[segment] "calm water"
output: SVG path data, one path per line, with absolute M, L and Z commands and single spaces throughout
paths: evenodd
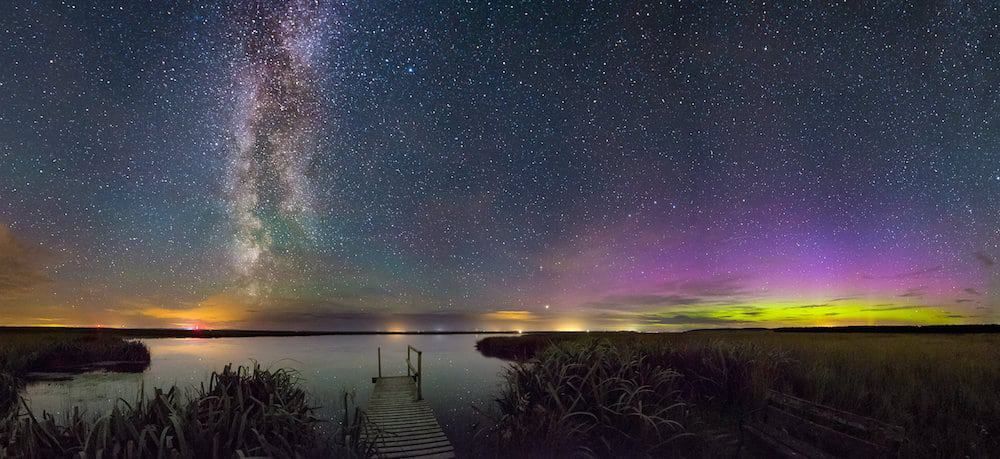
M 267 367 L 293 368 L 301 372 L 302 386 L 311 394 L 313 403 L 321 407 L 319 413 L 324 419 L 339 420 L 343 415 L 343 391 L 356 391 L 358 403 L 366 402 L 372 386 L 371 377 L 377 374 L 376 349 L 381 345 L 383 376 L 405 374 L 406 345 L 410 344 L 423 351 L 424 396 L 434 408 L 445 431 L 460 450 L 466 449 L 475 422 L 479 419 L 471 406 L 488 406 L 499 384 L 499 373 L 508 363 L 498 359 L 484 357 L 475 350 L 475 342 L 486 335 L 359 335 L 349 336 L 232 338 L 210 339 L 143 339 L 153 357 L 150 367 L 142 374 L 94 373 L 79 375 L 68 381 L 35 383 L 26 388 L 25 395 L 34 411 L 45 410 L 57 414 L 57 419 L 76 405 L 96 414 L 105 412 L 119 399 L 134 401 L 143 385 L 150 394 L 151 388 L 175 386 L 193 388 L 208 380 L 210 373 L 228 363 L 249 364 L 256 361 Z

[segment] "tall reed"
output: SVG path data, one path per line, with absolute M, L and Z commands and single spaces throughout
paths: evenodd
M 616 333 L 543 334 L 516 337 L 489 337 L 477 343 L 480 350 L 493 355 L 537 356 L 553 343 L 589 343 L 596 339 L 606 340 L 610 345 L 648 356 L 645 362 L 674 370 L 682 374 L 684 396 L 698 415 L 718 416 L 718 421 L 732 423 L 752 415 L 768 387 L 813 401 L 904 427 L 906 436 L 901 452 L 904 457 L 998 457 L 1000 449 L 1000 334 L 796 333 L 764 331 L 701 331 L 697 332 L 656 334 Z
M 9 411 L 15 404 L 17 400 L 19 387 L 21 383 L 15 377 L 8 373 L 0 371 L 0 416 Z
M 511 365 L 504 376 L 504 384 L 498 399 L 494 426 L 483 434 L 496 440 L 498 450 L 528 455 L 602 457 L 637 457 L 668 454 L 677 441 L 687 436 L 684 425 L 687 415 L 687 406 L 681 399 L 680 375 L 673 370 L 650 365 L 641 354 L 596 342 L 585 345 L 567 344 L 552 346 L 531 362 Z
M 112 336 L 54 332 L 49 334 L 31 333 L 0 333 L 0 417 L 16 406 L 19 391 L 24 385 L 31 372 L 75 372 L 93 369 L 93 364 L 100 362 L 115 362 L 114 368 L 118 371 L 142 371 L 149 365 L 150 359 L 149 351 L 143 343 Z
M 36 414 L 26 407 L 0 422 L 0 457 L 53 458 L 89 457 L 126 458 L 156 457 L 225 458 L 248 456 L 287 458 L 322 456 L 327 452 L 313 409 L 307 404 L 306 395 L 298 386 L 295 374 L 286 370 L 266 370 L 259 366 L 234 368 L 228 364 L 221 372 L 213 373 L 207 387 L 202 387 L 189 397 L 181 397 L 176 386 L 166 391 L 156 389 L 150 400 L 141 399 L 133 405 L 123 402 L 106 415 L 93 420 L 75 408 L 61 424 L 49 413 Z

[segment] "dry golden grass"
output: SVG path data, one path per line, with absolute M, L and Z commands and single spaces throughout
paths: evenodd
M 514 350 L 514 354 L 529 355 L 555 341 L 585 342 L 600 338 L 617 346 L 645 354 L 647 364 L 673 368 L 690 379 L 709 374 L 702 380 L 731 386 L 716 388 L 701 387 L 692 396 L 703 397 L 692 402 L 731 415 L 745 410 L 749 398 L 758 398 L 764 388 L 773 388 L 842 409 L 903 426 L 908 434 L 902 455 L 923 457 L 996 456 L 1000 451 L 1000 334 L 785 333 L 762 331 L 704 331 L 679 334 L 579 334 L 489 338 L 479 346 L 484 353 L 501 354 Z

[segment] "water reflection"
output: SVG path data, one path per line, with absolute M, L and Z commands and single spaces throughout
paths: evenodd
M 446 432 L 460 450 L 467 446 L 470 430 L 476 417 L 471 405 L 487 405 L 496 391 L 499 371 L 507 364 L 499 359 L 485 357 L 476 351 L 475 342 L 486 335 L 353 335 L 343 336 L 232 338 L 204 339 L 149 339 L 144 341 L 150 349 L 152 360 L 149 368 L 141 374 L 89 373 L 77 376 L 69 381 L 39 382 L 26 388 L 25 396 L 33 410 L 56 413 L 57 419 L 77 405 L 96 415 L 108 411 L 118 399 L 134 402 L 144 386 L 148 394 L 155 387 L 178 386 L 189 391 L 207 380 L 212 371 L 220 369 L 227 363 L 248 364 L 259 362 L 262 366 L 291 368 L 300 372 L 303 387 L 312 395 L 312 403 L 320 407 L 319 413 L 326 419 L 339 420 L 342 415 L 342 398 L 344 391 L 355 391 L 358 401 L 366 401 L 372 387 L 371 377 L 377 374 L 377 347 L 382 346 L 382 370 L 384 375 L 405 374 L 406 345 L 411 344 L 423 351 L 424 396 L 435 410 Z

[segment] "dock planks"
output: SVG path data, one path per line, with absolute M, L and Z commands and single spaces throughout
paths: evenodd
M 413 377 L 408 376 L 376 377 L 375 385 L 368 404 L 366 415 L 369 425 L 362 437 L 364 442 L 373 442 L 376 457 L 393 458 L 455 458 L 453 447 L 441 428 L 432 410 L 426 401 L 417 399 L 417 386 Z

